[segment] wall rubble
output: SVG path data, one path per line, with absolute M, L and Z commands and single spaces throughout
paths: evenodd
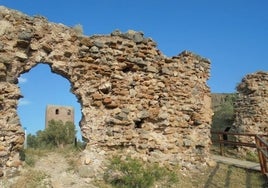
M 23 131 L 17 113 L 18 100 L 21 96 L 17 83 L 20 75 L 28 71 L 39 63 L 49 64 L 53 72 L 66 78 L 71 82 L 72 91 L 76 96 L 81 105 L 82 117 L 80 124 L 82 135 L 88 143 L 87 148 L 94 148 L 108 154 L 122 148 L 131 155 L 140 157 L 146 160 L 174 164 L 178 163 L 187 170 L 205 167 L 210 161 L 210 129 L 212 112 L 210 90 L 206 83 L 210 75 L 210 62 L 206 59 L 187 51 L 170 58 L 165 56 L 157 49 L 157 45 L 152 39 L 144 37 L 144 33 L 133 31 L 123 32 L 115 31 L 108 35 L 83 36 L 75 32 L 75 29 L 49 22 L 44 17 L 30 17 L 21 13 L 4 7 L 0 7 L 0 131 L 1 135 L 0 154 L 0 169 L 15 167 L 19 166 L 18 152 L 23 143 Z

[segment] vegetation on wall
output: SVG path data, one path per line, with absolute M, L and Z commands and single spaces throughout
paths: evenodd
M 83 36 L 83 26 L 80 24 L 78 24 L 74 26 L 73 29 L 76 33 L 76 34 L 81 36 L 82 34 Z

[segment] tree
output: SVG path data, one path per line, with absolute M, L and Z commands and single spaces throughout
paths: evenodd
M 27 147 L 34 148 L 35 148 L 39 147 L 38 143 L 39 144 L 37 141 L 37 136 L 36 135 L 28 134 L 27 137 Z
M 40 136 L 41 136 L 41 140 L 49 145 L 60 147 L 64 147 L 64 145 L 73 143 L 75 139 L 76 132 L 74 124 L 71 122 L 67 122 L 64 124 L 61 120 L 59 121 L 51 120 L 50 122 L 49 120 L 48 126 L 42 133 Z
M 36 148 L 63 147 L 68 144 L 73 144 L 74 142 L 76 133 L 75 126 L 72 122 L 68 122 L 64 123 L 60 120 L 60 121 L 51 120 L 50 122 L 49 120 L 48 127 L 43 131 L 38 131 L 36 135 L 37 136 L 29 134 L 28 137 L 28 146 L 34 148 Z

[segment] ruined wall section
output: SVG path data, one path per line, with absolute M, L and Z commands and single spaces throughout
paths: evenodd
M 186 51 L 172 58 L 167 58 L 156 48 L 156 44 L 152 39 L 144 37 L 143 33 L 134 31 L 123 32 L 115 31 L 109 35 L 82 36 L 74 30 L 63 25 L 51 23 L 41 17 L 29 17 L 18 12 L 0 7 L 0 94 L 1 105 L 0 128 L 1 136 L 0 155 L 2 168 L 15 166 L 19 163 L 17 151 L 23 145 L 23 133 L 16 110 L 20 93 L 17 83 L 18 77 L 23 73 L 28 71 L 39 63 L 46 63 L 50 65 L 52 71 L 67 78 L 71 82 L 72 91 L 76 96 L 81 105 L 83 118 L 80 123 L 82 135 L 88 142 L 88 148 L 95 148 L 108 154 L 122 148 L 131 155 L 143 158 L 144 160 L 174 163 L 179 163 L 184 168 L 191 169 L 206 166 L 210 159 L 209 151 L 210 141 L 211 107 L 210 90 L 206 83 L 209 77 L 210 63 L 207 59 Z
M 241 83 L 237 87 L 238 94 L 238 98 L 235 104 L 235 127 L 238 133 L 242 133 L 265 134 L 267 134 L 268 130 L 268 72 L 255 72 L 257 73 L 250 74 L 244 77 Z M 249 140 L 246 138 L 239 138 L 243 141 L 249 142 L 254 142 L 254 139 Z

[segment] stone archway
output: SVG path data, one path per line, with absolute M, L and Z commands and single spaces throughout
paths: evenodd
M 4 7 L 0 7 L 0 96 L 1 105 L 0 128 L 2 143 L 0 147 L 0 153 L 1 167 L 13 167 L 18 163 L 18 152 L 23 143 L 23 134 L 16 110 L 20 92 L 16 84 L 19 75 L 30 70 L 38 62 L 44 62 L 50 65 L 52 71 L 66 78 L 70 81 L 73 93 L 77 96 L 82 108 L 82 119 L 80 124 L 82 135 L 88 142 L 88 147 L 95 147 L 108 153 L 118 149 L 123 149 L 132 154 L 154 161 L 174 163 L 179 163 L 189 170 L 198 166 L 205 166 L 210 159 L 209 151 L 210 141 L 210 128 L 212 112 L 210 108 L 210 90 L 206 83 L 210 70 L 210 62 L 206 59 L 187 51 L 183 52 L 177 56 L 170 58 L 165 57 L 156 47 L 156 43 L 152 39 L 144 37 L 142 33 L 133 31 L 123 33 L 116 31 L 108 35 L 82 36 L 73 29 L 60 24 L 49 23 L 44 17 L 31 17 Z
M 76 96 L 71 92 L 71 86 L 69 81 L 61 76 L 57 74 L 51 72 L 51 67 L 44 63 L 40 62 L 28 72 L 20 75 L 18 85 L 23 96 L 19 101 L 18 107 L 17 111 L 22 125 L 27 132 L 32 134 L 47 127 L 50 119 L 61 119 L 64 121 L 72 121 L 75 125 L 77 131 L 76 135 L 78 140 L 81 140 L 81 135 L 80 130 L 79 123 L 81 119 L 81 104 L 77 100 Z M 60 114 L 58 108 L 62 109 Z M 27 143 L 31 148 L 31 143 Z

